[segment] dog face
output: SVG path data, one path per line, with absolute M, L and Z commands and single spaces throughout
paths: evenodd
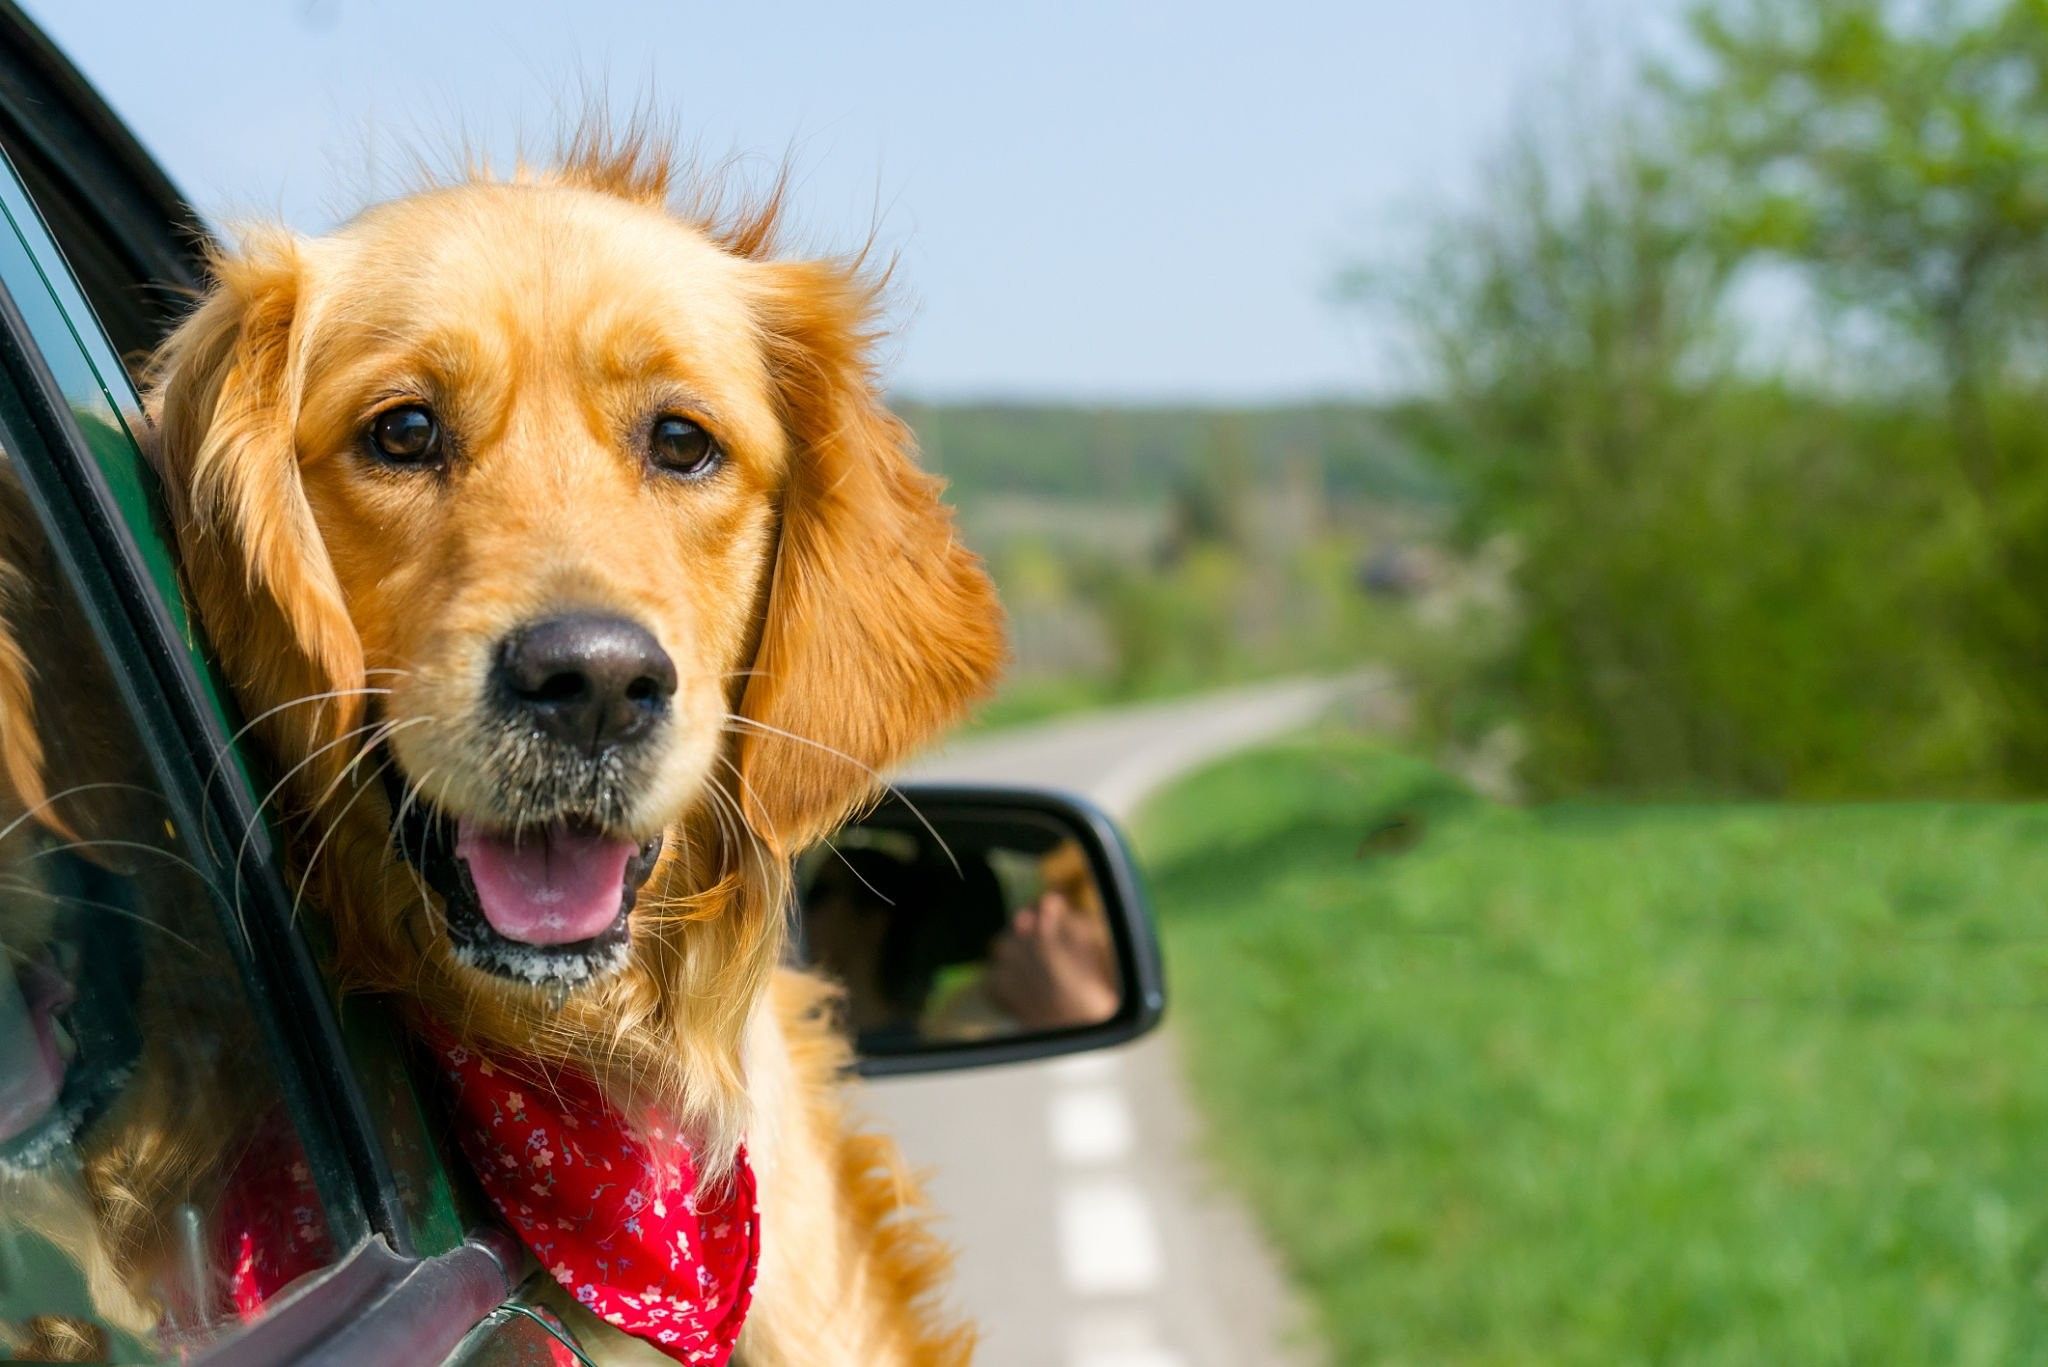
M 269 234 L 219 262 L 220 287 L 159 357 L 160 454 L 190 583 L 235 684 L 312 815 L 363 771 L 382 773 L 392 846 L 439 896 L 427 934 L 399 932 L 413 910 L 372 892 L 342 917 L 343 950 L 380 959 L 378 977 L 402 978 L 407 954 L 557 991 L 654 964 L 633 913 L 641 887 L 694 835 L 697 881 L 722 875 L 701 849 L 743 838 L 782 857 L 830 829 L 888 765 L 986 688 L 1002 652 L 992 592 L 874 391 L 866 359 L 874 291 L 844 264 L 768 260 L 766 215 L 722 228 L 665 207 L 665 167 L 595 154 L 539 178 L 450 186 L 378 207 L 322 240 Z
M 696 802 L 719 759 L 733 683 L 751 657 L 788 452 L 753 314 L 748 266 L 663 212 L 569 187 L 473 186 L 386 206 L 305 252 L 302 281 L 313 320 L 295 436 L 302 485 L 360 643 L 398 792 L 400 843 L 443 895 L 455 952 L 476 966 L 534 979 L 579 979 L 616 964 L 628 945 L 628 911 L 670 827 Z

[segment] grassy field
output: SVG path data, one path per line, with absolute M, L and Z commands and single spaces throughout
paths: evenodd
M 2048 1361 L 2048 808 L 1921 805 L 1834 807 L 1570 805 L 1522 812 L 1483 804 L 1428 767 L 1327 735 L 1241 757 L 1161 795 L 1138 828 L 1164 924 L 1175 1013 L 1220 1160 L 1247 1193 L 1319 1315 L 1336 1363 L 2014 1363 Z

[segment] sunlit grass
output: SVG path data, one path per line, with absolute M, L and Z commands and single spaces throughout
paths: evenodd
M 1140 823 L 1168 946 L 1173 1007 L 1220 1160 L 1252 1201 L 1320 1316 L 1336 1362 L 2019 1362 L 2048 1353 L 2048 807 L 1931 805 L 1836 807 L 1571 805 L 1521 812 L 1481 803 L 1429 768 L 1342 738 L 1318 737 L 1240 757 L 1161 796 Z

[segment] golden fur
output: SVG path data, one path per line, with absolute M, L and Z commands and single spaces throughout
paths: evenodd
M 465 177 L 374 208 L 322 239 L 261 229 L 215 259 L 216 286 L 156 357 L 151 397 L 160 463 L 189 590 L 234 690 L 283 781 L 277 800 L 311 904 L 332 921 L 337 978 L 496 1047 L 587 1069 L 629 1114 L 651 1106 L 687 1125 L 714 1169 L 745 1139 L 761 1176 L 765 1264 L 743 1351 L 751 1363 L 962 1361 L 972 1337 L 934 1323 L 931 1302 L 942 1257 L 914 1216 L 916 1197 L 887 1141 L 848 1134 L 835 1094 L 845 1055 L 824 1020 L 816 984 L 782 969 L 791 858 L 869 798 L 875 776 L 964 710 L 996 674 L 1003 648 L 994 593 L 878 391 L 871 361 L 878 285 L 854 262 L 776 258 L 778 196 L 731 213 L 688 193 L 654 138 L 599 129 L 577 139 L 552 169 Z M 666 829 L 664 853 L 634 910 L 627 967 L 564 996 L 485 976 L 457 962 L 416 873 L 393 857 L 379 764 L 396 763 L 412 797 L 476 817 L 517 820 L 467 725 L 494 642 L 525 618 L 564 604 L 621 612 L 653 628 L 682 676 L 669 734 L 619 823 L 638 839 Z M 374 413 L 398 400 L 431 402 L 461 442 L 444 477 L 395 478 L 358 457 L 359 436 Z M 648 477 L 620 436 L 655 407 L 682 411 L 716 431 L 730 458 L 719 480 L 688 488 Z

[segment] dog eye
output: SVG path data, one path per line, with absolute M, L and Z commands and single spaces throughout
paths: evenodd
M 386 410 L 372 421 L 370 432 L 371 443 L 380 459 L 395 465 L 427 465 L 440 459 L 441 433 L 437 420 L 427 408 L 415 404 Z
M 652 458 L 662 468 L 679 474 L 701 475 L 715 468 L 723 458 L 723 452 L 712 435 L 695 422 L 676 416 L 665 416 L 655 421 L 650 438 Z

